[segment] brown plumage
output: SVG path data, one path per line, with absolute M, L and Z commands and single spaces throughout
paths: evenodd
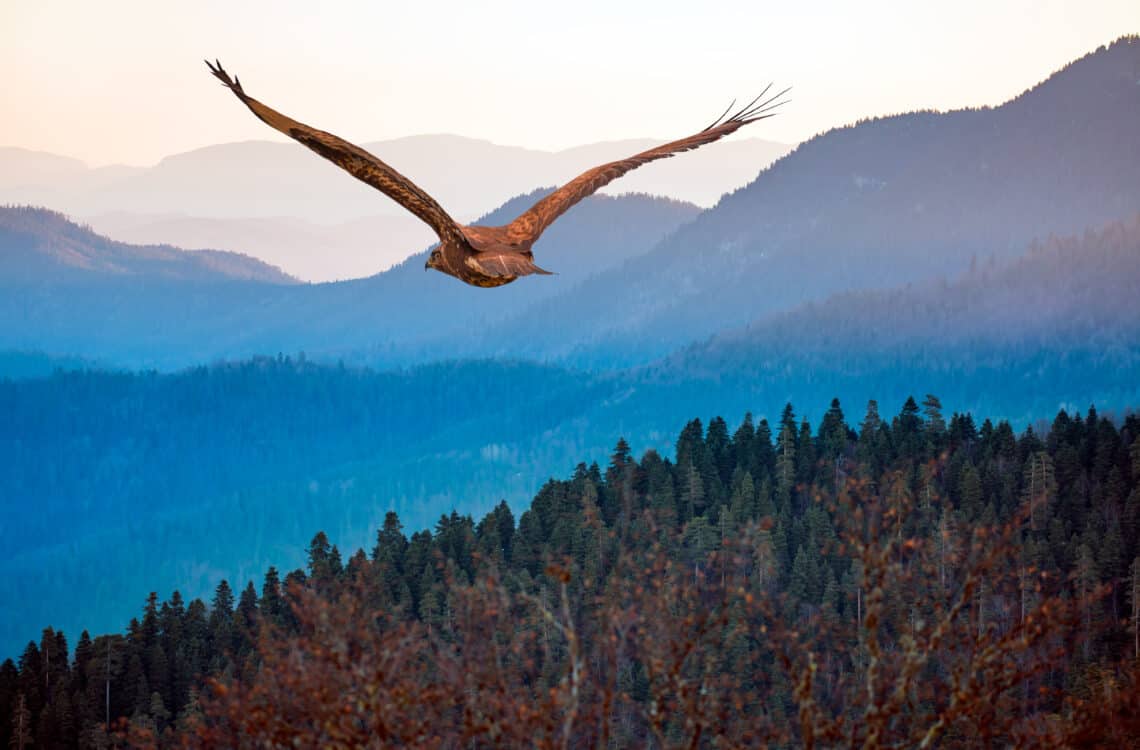
M 330 133 L 316 129 L 287 117 L 247 95 L 236 77 L 231 79 L 220 63 L 205 61 L 212 73 L 226 86 L 262 121 L 303 144 L 396 201 L 431 227 L 441 241 L 432 252 L 425 266 L 456 277 L 469 284 L 482 287 L 502 286 L 524 275 L 551 273 L 535 265 L 531 248 L 545 229 L 576 203 L 633 169 L 652 161 L 697 148 L 731 134 L 744 125 L 773 116 L 772 110 L 784 102 L 779 100 L 788 89 L 764 99 L 770 85 L 748 105 L 729 116 L 732 105 L 710 125 L 698 133 L 623 159 L 592 168 L 540 200 L 508 225 L 495 227 L 460 225 L 426 192 L 374 155 Z

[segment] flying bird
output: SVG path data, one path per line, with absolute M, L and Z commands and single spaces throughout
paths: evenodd
M 451 275 L 468 284 L 481 287 L 498 287 L 530 274 L 551 274 L 534 263 L 532 247 L 546 228 L 575 204 L 626 173 L 644 164 L 714 142 L 748 124 L 774 115 L 773 109 L 787 102 L 780 100 L 789 89 L 765 98 L 771 84 L 747 105 L 731 114 L 735 101 L 712 124 L 695 134 L 648 150 L 625 159 L 607 163 L 588 170 L 540 200 L 507 225 L 494 227 L 459 224 L 429 195 L 410 180 L 371 153 L 332 134 L 291 119 L 246 94 L 238 78 L 231 78 L 218 62 L 205 61 L 212 73 L 242 101 L 259 119 L 338 165 L 358 179 L 386 194 L 432 228 L 440 239 L 424 266 Z

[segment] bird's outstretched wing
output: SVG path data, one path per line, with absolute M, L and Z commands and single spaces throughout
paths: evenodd
M 236 76 L 232 79 L 219 62 L 206 62 L 212 73 L 227 87 L 261 120 L 338 165 L 358 179 L 383 192 L 430 226 L 442 240 L 448 235 L 460 240 L 463 236 L 460 227 L 433 198 L 407 178 L 372 154 L 332 134 L 309 126 L 285 116 L 246 94 Z
M 546 228 L 576 203 L 628 172 L 646 163 L 708 144 L 734 132 L 742 126 L 775 115 L 771 110 L 787 102 L 779 100 L 790 88 L 764 99 L 771 87 L 771 84 L 747 106 L 729 116 L 732 105 L 709 126 L 694 135 L 662 145 L 622 160 L 612 162 L 590 169 L 542 199 L 507 226 L 507 235 L 513 243 L 532 244 Z

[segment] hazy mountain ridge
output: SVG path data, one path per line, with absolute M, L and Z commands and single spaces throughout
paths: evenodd
M 870 120 L 824 133 L 806 142 L 645 255 L 509 323 L 525 343 L 516 353 L 585 365 L 646 362 L 681 345 L 772 312 L 848 289 L 881 288 L 965 270 L 973 259 L 1008 258 L 1018 254 L 1034 237 L 1078 232 L 1130 215 L 1140 207 L 1140 131 L 1131 124 L 1140 120 L 1140 37 L 1126 37 L 1077 61 L 1030 90 L 1000 107 L 943 113 L 921 112 Z M 570 316 L 578 294 L 604 301 Z
M 21 149 L 0 148 L 0 195 L 0 200 L 32 202 L 44 194 L 21 195 L 18 190 L 37 188 L 58 199 L 54 205 L 67 212 L 85 217 L 111 211 L 150 213 L 178 213 L 211 218 L 292 217 L 325 223 L 404 212 L 400 206 L 370 187 L 353 179 L 298 144 L 289 142 L 249 141 L 213 145 L 166 157 L 152 167 L 112 167 L 89 170 L 79 160 Z M 413 136 L 360 144 L 428 190 L 458 220 L 471 220 L 513 196 L 530 191 L 541 185 L 561 184 L 589 168 L 661 144 L 664 140 L 645 138 L 602 142 L 553 151 L 507 146 L 451 134 Z M 757 138 L 736 138 L 673 160 L 641 168 L 608 187 L 607 193 L 647 192 L 708 206 L 734 187 L 751 180 L 760 169 L 788 151 L 790 146 Z M 69 184 L 56 184 L 56 177 L 97 171 L 101 169 L 127 170 L 123 180 L 92 195 L 74 194 Z
M 302 278 L 320 281 L 364 277 L 381 271 L 435 240 L 431 230 L 393 201 L 296 144 L 256 141 L 215 145 L 168 157 L 152 167 L 88 169 L 76 159 L 0 147 L 0 201 L 47 205 L 83 219 L 114 239 L 142 243 L 168 243 L 186 247 L 219 246 L 259 257 Z M 457 220 L 468 221 L 486 213 L 513 196 L 567 181 L 588 168 L 662 144 L 658 139 L 635 139 L 598 143 L 557 151 L 539 151 L 450 135 L 423 135 L 362 144 L 432 194 Z M 735 138 L 678 158 L 648 165 L 606 187 L 606 194 L 647 193 L 709 206 L 724 193 L 747 182 L 791 147 L 756 138 Z
M 388 272 L 370 278 L 332 284 L 278 286 L 262 284 L 159 280 L 147 285 L 114 286 L 83 284 L 54 285 L 33 270 L 24 284 L 13 286 L 0 298 L 0 349 L 32 349 L 77 355 L 133 366 L 179 367 L 220 358 L 239 358 L 264 353 L 307 351 L 333 357 L 365 356 L 373 363 L 401 365 L 457 355 L 456 350 L 479 329 L 573 285 L 590 274 L 647 251 L 666 234 L 699 214 L 698 207 L 667 199 L 633 195 L 617 197 L 593 195 L 546 231 L 538 257 L 558 275 L 527 279 L 494 291 L 469 287 L 439 273 L 423 271 L 424 253 L 419 253 Z M 538 191 L 513 199 L 480 221 L 487 223 L 506 223 L 544 193 Z
M 102 233 L 120 240 L 140 244 L 165 241 L 192 248 L 222 246 L 259 258 L 270 259 L 306 281 L 323 282 L 362 278 L 384 271 L 407 257 L 409 250 L 425 247 L 437 240 L 431 228 L 409 215 L 378 215 L 327 225 L 291 217 L 213 218 L 171 214 L 143 214 L 115 212 L 92 217 L 87 220 Z
M 211 281 L 253 281 L 277 284 L 291 284 L 297 281 L 280 270 L 253 258 L 229 251 L 209 250 L 187 251 L 167 245 L 138 246 L 114 241 L 97 234 L 88 227 L 77 225 L 62 214 L 42 208 L 0 206 L 0 284 L 30 283 L 34 285 L 57 282 L 97 281 L 113 279 Z
M 1034 242 L 1022 256 L 999 266 L 972 269 L 952 282 L 941 280 L 896 289 L 850 292 L 752 322 L 744 328 L 723 332 L 669 360 L 673 366 L 700 361 L 729 369 L 747 366 L 746 356 L 775 347 L 812 351 L 840 348 L 847 352 L 905 346 L 1001 344 L 1019 340 L 1091 341 L 1104 340 L 1140 344 L 1140 227 L 1139 214 L 1078 236 L 1049 237 L 1043 242 Z
M 51 356 L 35 350 L 27 350 L 19 351 L 5 350 L 0 352 L 0 379 L 23 379 L 49 376 L 58 371 L 68 371 L 90 369 L 108 369 L 95 362 L 71 356 Z
M 96 190 L 142 172 L 145 168 L 122 165 L 114 165 L 92 168 L 81 160 L 66 156 L 12 146 L 0 146 L 0 193 L 6 196 L 3 201 L 18 203 L 48 203 L 55 204 L 61 202 L 50 198 L 65 199 L 76 191 L 83 192 Z M 20 191 L 38 191 L 38 200 L 29 201 L 18 198 Z
M 469 289 L 437 274 L 422 275 L 415 258 L 373 278 L 275 292 L 196 289 L 186 300 L 125 297 L 106 298 L 80 291 L 91 317 L 106 321 L 97 352 L 77 334 L 76 322 L 40 292 L 25 292 L 9 306 L 25 323 L 12 334 L 0 328 L 0 345 L 171 367 L 216 358 L 301 350 L 383 367 L 412 365 L 443 356 L 524 357 L 600 370 L 648 363 L 691 343 L 762 316 L 845 291 L 885 288 L 961 273 L 972 264 L 1017 256 L 1034 237 L 1079 232 L 1134 213 L 1140 206 L 1140 131 L 1130 126 L 1140 115 L 1140 39 L 1129 37 L 1078 60 L 1027 92 L 999 107 L 943 113 L 921 112 L 871 120 L 827 132 L 802 145 L 707 212 L 634 197 L 587 200 L 553 225 L 535 247 L 536 257 L 560 276 L 525 279 L 496 291 Z M 507 222 L 539 194 L 515 198 L 483 220 L 489 223 Z M 138 304 L 148 308 L 142 323 L 134 319 Z M 425 153 L 433 140 L 416 141 Z

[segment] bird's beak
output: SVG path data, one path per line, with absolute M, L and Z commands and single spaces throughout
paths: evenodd
M 425 270 L 425 271 L 430 269 L 430 260 L 428 261 L 426 261 L 424 266 Z

